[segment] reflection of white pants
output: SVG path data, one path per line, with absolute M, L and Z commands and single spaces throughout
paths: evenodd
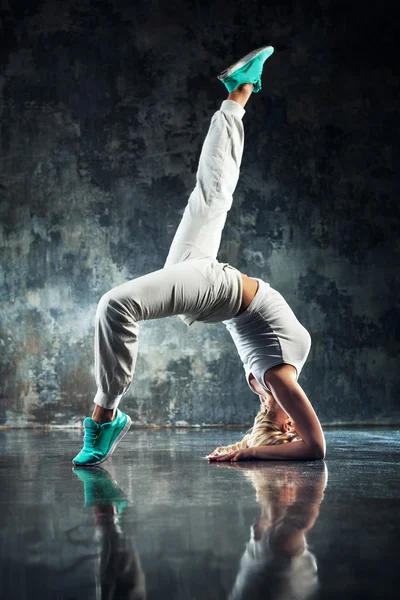
M 234 317 L 240 309 L 242 294 L 242 282 L 240 272 L 226 263 L 221 263 L 216 259 L 227 214 L 232 204 L 232 196 L 238 181 L 244 144 L 244 130 L 242 121 L 245 111 L 241 105 L 231 100 L 225 100 L 212 118 L 209 130 L 202 148 L 196 178 L 196 185 L 191 195 L 172 243 L 164 268 L 119 285 L 102 296 L 97 308 L 95 328 L 95 376 L 98 389 L 94 401 L 98 405 L 111 409 L 117 407 L 122 396 L 130 387 L 136 364 L 138 349 L 139 322 L 148 320 L 177 315 L 189 326 L 195 321 L 208 322 L 219 322 Z

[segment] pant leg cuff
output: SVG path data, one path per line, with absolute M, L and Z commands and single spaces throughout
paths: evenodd
M 240 119 L 242 119 L 246 111 L 241 105 L 233 100 L 227 99 L 222 102 L 220 111 L 221 110 L 232 114 Z
M 115 409 L 118 405 L 122 397 L 122 394 L 118 396 L 107 394 L 98 388 L 96 395 L 94 399 L 94 403 L 106 409 Z

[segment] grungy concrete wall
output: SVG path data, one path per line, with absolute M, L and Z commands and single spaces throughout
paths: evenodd
M 244 119 L 245 147 L 241 175 L 224 233 L 219 257 L 251 276 L 261 277 L 281 292 L 313 337 L 313 346 L 300 380 L 323 423 L 396 423 L 400 422 L 398 180 L 398 122 L 399 72 L 396 30 L 383 2 L 373 8 L 360 2 L 236 0 L 228 6 L 223 1 L 183 2 L 108 0 L 3 0 L 0 9 L 1 52 L 0 269 L 1 330 L 0 425 L 77 424 L 90 412 L 96 389 L 93 372 L 93 337 L 96 306 L 103 293 L 125 281 L 161 268 L 194 182 L 197 163 L 211 117 L 227 94 L 215 75 L 254 48 L 271 43 L 277 50 L 264 69 L 262 92 L 251 96 Z M 176 318 L 143 323 L 136 375 L 122 405 L 136 424 L 250 424 L 257 408 L 257 397 L 248 389 L 239 357 L 224 326 L 195 324 L 189 329 Z

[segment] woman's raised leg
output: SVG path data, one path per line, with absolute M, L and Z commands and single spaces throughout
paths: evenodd
M 172 243 L 165 263 L 166 267 L 188 259 L 207 257 L 216 259 L 227 214 L 232 205 L 233 195 L 238 181 L 244 145 L 244 130 L 242 120 L 245 112 L 244 108 L 253 90 L 253 84 L 242 84 L 223 101 L 220 109 L 214 113 L 207 135 L 203 144 L 196 176 L 196 185 L 190 196 Z

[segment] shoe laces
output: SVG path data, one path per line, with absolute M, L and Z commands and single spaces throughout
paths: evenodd
M 95 444 L 98 438 L 100 433 L 99 429 L 86 429 L 84 437 L 84 447 L 89 448 L 94 447 Z

